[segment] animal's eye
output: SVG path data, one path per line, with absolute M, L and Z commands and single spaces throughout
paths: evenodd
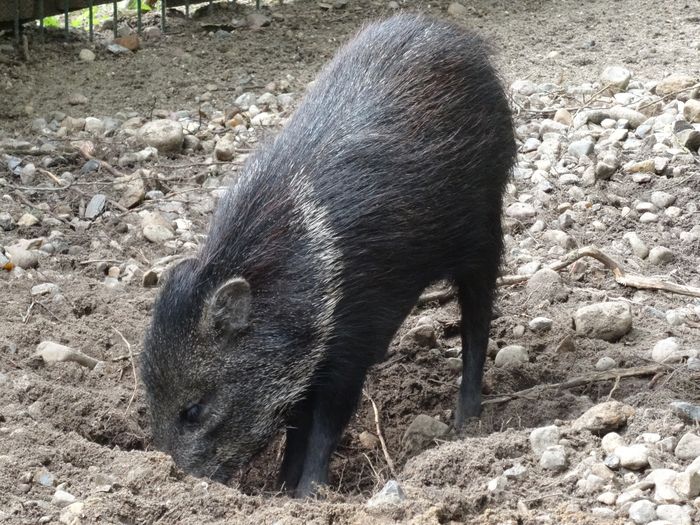
M 200 402 L 190 404 L 186 409 L 181 412 L 181 417 L 184 422 L 194 424 L 199 422 L 201 418 L 202 414 L 204 410 L 203 404 Z

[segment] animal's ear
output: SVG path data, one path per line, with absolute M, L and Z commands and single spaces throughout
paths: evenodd
M 214 293 L 210 301 L 209 308 L 209 318 L 215 328 L 228 332 L 233 332 L 243 330 L 248 326 L 251 309 L 251 289 L 249 284 L 244 278 L 236 277 L 229 280 L 219 287 Z

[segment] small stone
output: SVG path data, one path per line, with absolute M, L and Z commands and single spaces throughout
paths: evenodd
M 487 488 L 489 492 L 496 493 L 502 492 L 506 488 L 507 484 L 507 479 L 503 476 L 499 476 L 493 479 L 488 483 Z
M 553 324 L 553 320 L 546 317 L 535 317 L 527 324 L 531 331 L 536 332 L 545 332 L 551 330 Z
M 668 522 L 672 525 L 692 525 L 692 520 L 687 507 L 678 505 L 659 505 L 656 510 L 657 514 L 657 517 Z
M 607 521 L 614 520 L 616 516 L 614 511 L 611 509 L 603 507 L 593 507 L 591 510 L 591 515 L 596 521 L 603 520 Z
M 92 62 L 94 61 L 96 57 L 94 52 L 88 49 L 81 49 L 79 53 L 79 58 L 81 61 L 88 62 Z
M 44 469 L 34 476 L 34 479 L 41 485 L 47 487 L 51 487 L 55 484 L 55 479 L 53 475 L 48 471 Z
M 619 302 L 607 302 L 603 303 L 598 303 L 581 308 L 576 311 L 573 318 L 576 333 L 581 336 L 609 341 L 614 341 L 619 339 L 630 331 L 632 327 L 632 316 L 630 307 L 627 303 Z
M 623 235 L 623 239 L 624 239 L 629 243 L 633 253 L 638 257 L 642 259 L 646 259 L 649 254 L 649 249 L 641 239 L 635 232 L 628 232 Z
M 113 43 L 117 45 L 121 46 L 127 49 L 132 52 L 137 51 L 140 47 L 140 39 L 137 33 L 132 33 L 115 39 L 114 39 Z
M 646 173 L 652 173 L 652 174 L 656 172 L 656 165 L 654 159 L 647 159 L 647 160 L 632 162 L 628 163 L 623 166 L 624 171 L 631 174 Z
M 696 79 L 694 77 L 681 73 L 673 73 L 657 83 L 655 90 L 657 95 L 670 95 L 687 88 L 691 87 L 696 83 Z
M 158 26 L 148 26 L 143 31 L 143 36 L 144 40 L 149 41 L 156 41 L 160 40 L 162 36 L 162 32 Z
M 676 200 L 676 196 L 666 192 L 659 191 L 652 192 L 650 200 L 656 207 L 661 208 L 666 208 L 672 205 Z
M 36 225 L 40 223 L 40 220 L 34 215 L 30 213 L 25 213 L 17 220 L 17 226 L 24 227 L 31 227 Z
M 646 476 L 645 480 L 653 483 L 655 488 L 653 498 L 656 503 L 675 503 L 680 501 L 681 499 L 680 495 L 675 491 L 674 484 L 678 475 L 676 471 L 664 468 L 658 468 L 653 470 Z
M 246 16 L 246 22 L 249 28 L 253 30 L 259 30 L 265 27 L 270 25 L 272 21 L 270 17 L 267 16 L 261 12 L 254 12 L 256 13 L 251 13 Z
M 132 208 L 143 202 L 146 195 L 146 188 L 143 179 L 139 176 L 134 176 L 127 184 L 119 200 L 119 204 L 127 208 Z
M 432 444 L 438 439 L 445 438 L 450 431 L 450 427 L 444 423 L 424 414 L 419 414 L 408 427 L 403 436 L 402 441 L 411 451 L 417 452 Z
M 76 497 L 73 495 L 63 490 L 56 490 L 54 494 L 52 499 L 52 503 L 58 507 L 61 508 L 68 506 L 76 501 Z
M 151 242 L 156 243 L 161 243 L 170 240 L 174 238 L 174 233 L 171 226 L 167 220 L 158 212 L 146 212 L 142 219 L 142 231 L 145 238 Z
M 700 131 L 693 129 L 686 129 L 675 134 L 678 141 L 681 146 L 690 150 L 694 152 L 700 148 Z
M 59 293 L 59 288 L 56 284 L 52 283 L 41 283 L 43 284 L 36 285 L 32 287 L 30 292 L 33 297 L 41 296 L 46 295 L 55 295 Z
M 677 401 L 671 403 L 671 407 L 672 411 L 682 419 L 690 423 L 695 424 L 700 424 L 700 405 L 695 405 L 690 403 Z
M 507 478 L 522 479 L 527 473 L 527 468 L 520 464 L 518 462 L 510 468 L 503 471 L 503 475 Z
M 609 370 L 617 366 L 617 362 L 613 358 L 605 356 L 598 360 L 595 366 L 595 370 L 604 371 Z
M 542 468 L 549 470 L 564 470 L 567 466 L 568 462 L 567 458 L 566 449 L 560 445 L 554 445 L 546 448 L 541 457 L 539 463 Z
M 658 220 L 658 215 L 654 213 L 650 212 L 644 212 L 640 217 L 640 222 L 644 224 L 655 222 Z
M 696 372 L 700 371 L 700 358 L 698 357 L 694 357 L 690 356 L 688 360 L 687 365 L 688 369 L 692 371 Z
M 547 268 L 542 268 L 533 274 L 528 281 L 526 285 L 526 291 L 529 298 L 533 303 L 538 303 L 542 301 L 557 301 L 566 299 L 568 293 L 563 283 L 561 276 L 554 270 Z
M 642 444 L 634 444 L 629 446 L 622 446 L 615 449 L 614 454 L 619 458 L 621 467 L 633 470 L 640 470 L 646 468 L 649 464 L 649 450 L 647 446 Z
M 84 105 L 89 103 L 89 99 L 84 95 L 80 93 L 73 93 L 69 96 L 68 103 L 71 105 Z
M 85 219 L 93 220 L 103 213 L 105 209 L 106 201 L 106 196 L 102 194 L 95 194 L 91 199 L 85 209 Z
M 379 438 L 370 432 L 364 431 L 358 436 L 358 438 L 362 446 L 362 447 L 368 450 L 373 450 L 379 447 L 380 443 Z
M 615 493 L 607 491 L 599 495 L 596 499 L 597 501 L 606 505 L 614 505 L 617 497 Z
M 387 505 L 398 505 L 406 499 L 406 495 L 399 484 L 396 480 L 389 480 L 385 485 L 380 492 L 376 494 L 367 502 L 367 506 L 371 508 Z
M 516 202 L 506 208 L 505 214 L 509 217 L 525 222 L 529 222 L 532 218 L 536 216 L 536 211 L 534 207 L 528 203 Z
M 607 468 L 612 470 L 616 470 L 620 468 L 621 464 L 620 458 L 614 454 L 610 454 L 604 458 L 604 464 Z
M 650 250 L 649 255 L 649 260 L 652 264 L 659 265 L 663 265 L 673 261 L 674 260 L 674 256 L 673 252 L 669 249 L 663 246 L 656 246 Z
M 229 161 L 233 159 L 235 155 L 237 147 L 236 140 L 236 133 L 227 133 L 220 138 L 215 147 L 214 152 L 218 161 Z
M 526 139 L 521 148 L 521 152 L 526 153 L 536 151 L 540 145 L 540 141 L 537 138 L 531 137 Z
M 446 361 L 447 365 L 450 370 L 459 371 L 463 370 L 463 362 L 461 358 L 457 357 L 450 357 L 446 359 Z
M 614 450 L 621 446 L 625 446 L 625 443 L 621 436 L 615 432 L 609 432 L 602 437 L 601 444 L 603 450 L 609 454 L 613 454 Z
M 626 68 L 618 66 L 609 66 L 603 70 L 600 79 L 602 85 L 607 87 L 607 92 L 611 94 L 621 92 L 626 90 L 631 78 L 631 72 Z
M 413 341 L 421 347 L 432 348 L 437 345 L 437 338 L 434 326 L 430 324 L 423 324 L 415 327 L 407 332 L 401 340 L 402 344 L 408 341 Z
M 685 355 L 681 351 L 678 339 L 674 337 L 670 337 L 661 340 L 655 344 L 651 352 L 651 357 L 653 361 L 660 363 L 673 363 L 681 361 Z
M 633 407 L 616 401 L 607 401 L 594 406 L 589 409 L 572 423 L 572 428 L 579 431 L 586 430 L 596 434 L 606 433 L 620 428 L 626 424 L 628 419 L 634 415 L 635 411 Z
M 571 126 L 573 121 L 572 116 L 570 112 L 564 108 L 558 108 L 553 116 L 553 120 L 558 123 L 568 126 Z
M 589 156 L 593 153 L 594 149 L 594 142 L 589 138 L 573 141 L 569 146 L 567 152 L 577 158 L 584 156 Z
M 628 513 L 629 517 L 634 523 L 639 525 L 646 524 L 655 519 L 656 519 L 656 508 L 655 504 L 648 500 L 639 500 L 631 504 Z
M 467 8 L 463 5 L 457 2 L 452 2 L 448 7 L 447 11 L 449 15 L 456 17 L 460 17 L 467 16 L 468 12 Z
M 551 446 L 557 445 L 560 439 L 560 433 L 558 427 L 551 425 L 550 426 L 540 427 L 531 431 L 529 438 L 530 445 L 536 456 L 540 457 L 547 448 Z
M 110 43 L 112 44 L 107 45 L 107 50 L 111 53 L 115 55 L 126 55 L 131 54 L 131 51 L 127 48 L 121 45 L 114 43 Z
M 700 457 L 700 436 L 691 432 L 688 432 L 681 437 L 675 449 L 674 453 L 677 458 L 685 460 L 693 460 Z
M 517 345 L 510 345 L 500 349 L 494 361 L 495 366 L 497 367 L 518 366 L 529 361 L 528 353 L 525 347 Z
M 61 511 L 59 519 L 60 522 L 65 525 L 80 525 L 81 522 L 80 518 L 83 513 L 84 506 L 84 502 L 77 502 L 77 501 L 67 506 Z
M 10 231 L 16 227 L 15 221 L 12 216 L 7 212 L 0 212 L 0 229 L 4 231 Z
M 61 362 L 75 362 L 92 370 L 99 362 L 99 361 L 80 352 L 69 347 L 50 341 L 44 341 L 37 345 L 37 355 L 41 357 L 45 363 L 49 364 Z
M 25 270 L 38 267 L 39 263 L 38 258 L 35 252 L 31 250 L 28 250 L 17 245 L 5 246 L 5 253 L 14 265 Z
M 690 123 L 700 123 L 700 100 L 694 99 L 691 98 L 685 102 L 683 114 L 686 121 Z
M 686 500 L 700 496 L 700 472 L 696 471 L 689 471 L 678 473 L 673 483 L 673 488 L 682 498 Z
M 84 130 L 94 135 L 100 135 L 104 132 L 105 128 L 103 121 L 97 118 L 93 117 L 85 117 L 85 123 Z
M 184 135 L 182 125 L 178 122 L 165 119 L 159 119 L 144 124 L 139 131 L 139 135 L 146 144 L 155 148 L 160 152 L 177 152 L 181 151 L 184 140 Z

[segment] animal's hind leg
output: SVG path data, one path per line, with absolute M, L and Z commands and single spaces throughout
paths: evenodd
M 495 282 L 495 276 L 486 278 L 482 273 L 476 272 L 473 277 L 462 276 L 457 279 L 458 295 L 461 311 L 461 328 L 463 371 L 455 418 L 455 429 L 460 430 L 467 418 L 480 416 L 481 411 L 481 393 L 483 370 L 487 350 L 493 298 L 493 290 Z

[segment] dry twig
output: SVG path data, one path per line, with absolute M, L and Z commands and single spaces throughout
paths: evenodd
M 619 263 L 596 247 L 591 245 L 570 251 L 560 260 L 546 267 L 552 270 L 558 271 L 585 257 L 590 257 L 599 261 L 608 269 L 612 271 L 615 281 L 622 286 L 642 289 L 655 290 L 696 297 L 700 297 L 700 287 L 679 284 L 651 277 L 625 272 Z M 434 301 L 445 302 L 453 298 L 456 292 L 453 288 L 445 289 L 422 294 L 416 304 L 420 306 Z M 526 282 L 530 279 L 531 275 L 504 275 L 497 280 L 497 286 L 507 286 L 519 284 Z
M 116 328 L 112 326 L 112 328 L 122 340 L 126 346 L 128 351 L 132 369 L 134 382 L 134 386 L 132 394 L 130 399 L 125 410 L 125 415 L 128 413 L 129 409 L 135 398 L 137 390 L 137 375 L 134 360 L 134 356 L 130 343 L 126 339 L 122 333 Z
M 365 396 L 370 402 L 372 406 L 374 414 L 375 425 L 376 425 L 377 436 L 380 442 L 383 453 L 389 469 L 393 478 L 397 480 L 397 476 L 393 461 L 388 451 L 381 429 L 378 409 L 373 399 L 370 395 L 365 392 L 362 392 Z
M 617 262 L 594 246 L 586 246 L 567 253 L 561 260 L 547 267 L 553 270 L 558 271 L 570 265 L 583 257 L 591 257 L 599 261 L 608 269 L 612 271 L 615 281 L 622 286 L 644 289 L 658 290 L 685 295 L 700 297 L 700 288 L 670 282 L 635 274 L 627 274 Z M 505 275 L 498 280 L 498 286 L 518 284 L 529 280 L 530 276 L 516 275 Z
M 621 369 L 613 369 L 601 372 L 595 372 L 576 377 L 563 382 L 542 385 L 538 385 L 513 393 L 500 396 L 486 398 L 481 405 L 499 404 L 519 398 L 528 398 L 528 396 L 542 390 L 550 388 L 556 388 L 560 390 L 573 388 L 597 382 L 612 380 L 618 381 L 622 378 L 627 377 L 635 377 L 653 375 L 662 372 L 669 367 L 658 364 L 640 367 Z

